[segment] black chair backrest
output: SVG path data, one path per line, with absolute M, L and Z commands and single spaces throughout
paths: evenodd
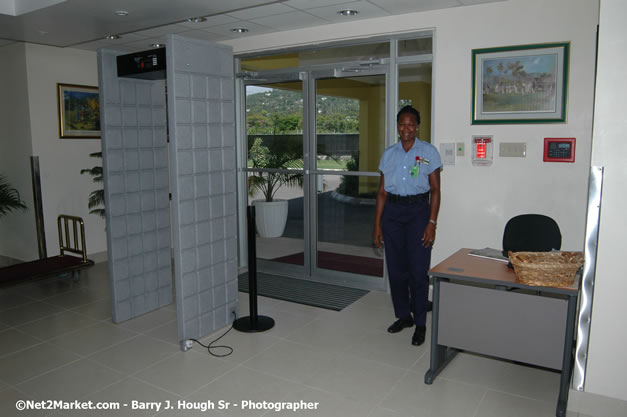
M 523 214 L 511 218 L 507 223 L 504 230 L 503 239 L 503 253 L 506 257 L 509 251 L 523 251 L 546 252 L 553 250 L 559 250 L 561 247 L 561 235 L 559 227 L 553 219 L 545 215 L 533 214 Z

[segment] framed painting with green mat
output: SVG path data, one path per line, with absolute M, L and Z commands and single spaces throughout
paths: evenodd
M 569 42 L 557 43 L 535 44 L 478 49 L 472 50 L 472 124 L 558 123 L 566 123 L 569 53 Z

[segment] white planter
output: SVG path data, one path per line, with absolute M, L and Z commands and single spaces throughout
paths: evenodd
M 256 222 L 257 231 L 261 237 L 268 238 L 280 237 L 284 231 L 288 214 L 288 200 L 275 200 L 271 202 L 267 202 L 264 200 L 256 200 L 252 203 L 255 208 Z

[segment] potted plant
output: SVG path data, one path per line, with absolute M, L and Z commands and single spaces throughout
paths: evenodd
M 90 210 L 90 214 L 95 214 L 104 219 L 105 217 L 105 210 L 104 189 L 100 188 L 91 192 L 88 201 L 88 207 Z M 81 169 L 80 174 L 87 174 L 93 177 L 92 180 L 97 184 L 103 184 L 103 170 L 102 166 L 94 166 L 93 168 L 87 169 Z M 90 157 L 98 158 L 102 158 L 102 152 L 97 152 L 89 154 Z
M 264 197 L 253 201 L 255 207 L 257 231 L 261 237 L 278 237 L 282 235 L 287 221 L 288 211 L 288 201 L 273 198 L 277 191 L 284 185 L 302 185 L 303 178 L 302 173 L 295 173 L 271 171 L 250 173 L 248 180 L 248 192 L 251 197 L 259 193 Z M 302 169 L 303 165 L 302 158 L 302 144 L 296 141 L 275 137 L 266 144 L 259 136 L 249 145 L 248 156 L 250 168 L 277 170 Z
M 26 204 L 21 199 L 18 191 L 10 185 L 4 176 L 0 174 L 0 218 L 14 210 L 26 210 L 27 208 Z

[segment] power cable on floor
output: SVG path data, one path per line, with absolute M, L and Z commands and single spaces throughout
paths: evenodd
M 212 341 L 207 345 L 205 345 L 197 339 L 191 338 L 187 340 L 194 342 L 207 349 L 209 354 L 215 357 L 226 357 L 232 354 L 234 350 L 232 347 L 225 345 L 213 345 L 221 339 L 233 329 L 233 324 L 237 318 L 235 311 L 233 311 L 234 320 L 229 329 L 216 339 Z M 228 353 L 221 354 L 213 353 L 211 349 L 226 349 Z

